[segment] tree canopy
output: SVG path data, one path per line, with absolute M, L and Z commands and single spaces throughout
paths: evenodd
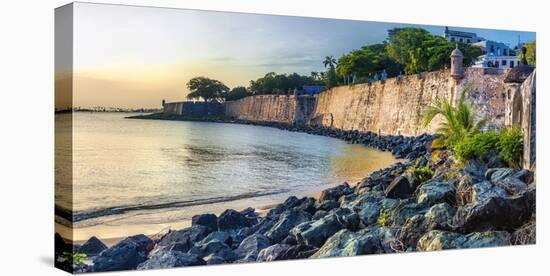
M 270 72 L 263 77 L 250 81 L 249 90 L 254 94 L 284 94 L 291 93 L 295 89 L 302 89 L 303 84 L 304 85 L 321 84 L 322 82 L 316 79 L 312 76 L 308 76 L 300 75 L 296 73 L 286 74 L 277 74 L 274 72 Z
M 224 95 L 224 99 L 227 101 L 231 101 L 238 100 L 245 97 L 253 95 L 252 94 L 246 87 L 240 86 L 236 86 L 238 87 L 235 87 L 229 92 Z
M 205 77 L 194 77 L 187 83 L 187 87 L 190 91 L 186 98 L 195 99 L 202 98 L 206 102 L 211 101 L 215 101 L 219 102 L 224 98 L 224 94 L 230 90 L 226 85 L 219 81 Z
M 528 63 L 530 65 L 536 66 L 536 41 L 531 41 L 533 42 L 527 43 L 524 45 L 526 49 L 527 50 L 525 55 Z M 520 52 L 520 57 L 518 58 L 522 59 L 523 58 L 523 54 L 524 53 Z

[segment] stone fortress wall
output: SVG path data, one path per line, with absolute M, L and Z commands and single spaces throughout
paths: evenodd
M 226 115 L 235 119 L 250 121 L 307 124 L 326 127 L 332 127 L 345 130 L 369 131 L 389 135 L 397 135 L 414 136 L 425 132 L 432 133 L 437 129 L 437 119 L 425 129 L 421 127 L 422 116 L 427 107 L 438 99 L 445 98 L 458 99 L 462 90 L 466 87 L 470 88 L 468 95 L 469 100 L 474 104 L 483 116 L 490 118 L 495 127 L 502 127 L 504 123 L 506 98 L 506 85 L 503 81 L 504 74 L 496 72 L 490 72 L 480 68 L 466 68 L 463 77 L 458 81 L 451 77 L 449 70 L 444 70 L 389 79 L 368 84 L 359 84 L 335 87 L 331 89 L 314 96 L 261 95 L 244 98 L 237 101 L 227 102 L 225 106 Z

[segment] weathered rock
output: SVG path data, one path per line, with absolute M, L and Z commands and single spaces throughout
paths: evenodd
M 450 249 L 461 248 L 461 246 L 466 240 L 464 236 L 460 234 L 446 231 L 436 230 L 432 230 L 427 233 L 420 238 L 417 245 L 417 249 L 420 251 L 433 251 L 437 250 Z
M 390 225 L 397 226 L 402 225 L 410 218 L 414 216 L 421 215 L 423 216 L 428 210 L 427 205 L 417 203 L 411 200 L 409 201 L 403 201 L 397 206 L 392 209 L 383 209 L 388 211 L 388 216 L 384 225 L 388 226 Z
M 232 209 L 228 209 L 222 213 L 218 219 L 218 230 L 222 231 L 234 229 L 238 229 L 255 225 L 257 222 L 257 218 L 249 218 L 237 211 Z
M 214 254 L 204 257 L 203 259 L 206 263 L 208 265 L 220 264 L 224 264 L 227 263 L 225 259 L 219 256 L 213 255 Z
M 335 187 L 324 190 L 322 192 L 318 200 L 320 202 L 326 201 L 327 200 L 331 200 L 338 201 L 339 198 L 344 195 L 350 194 L 354 192 L 353 188 L 351 188 L 347 182 L 344 182 L 344 183 Z
M 507 193 L 501 186 L 496 185 L 489 181 L 483 181 L 473 185 L 471 191 L 471 197 L 468 201 L 469 203 L 474 204 L 481 202 L 493 197 L 506 197 Z
M 277 244 L 270 246 L 261 250 L 258 255 L 257 260 L 259 262 L 265 262 L 270 261 L 281 260 L 281 256 L 283 256 L 291 247 L 290 245 L 286 244 Z
M 517 194 L 523 191 L 527 188 L 527 184 L 515 177 L 511 176 L 503 179 L 495 183 L 498 186 L 502 187 L 507 193 L 512 195 Z
M 234 250 L 238 257 L 243 262 L 255 261 L 259 252 L 263 249 L 271 245 L 271 241 L 263 235 L 259 234 L 254 234 L 244 239 L 236 250 Z
M 281 213 L 302 203 L 298 198 L 294 196 L 289 196 L 283 203 L 279 204 L 273 208 L 267 213 L 266 217 L 271 219 L 276 220 Z
M 282 240 L 288 235 L 290 230 L 297 225 L 304 222 L 311 220 L 311 215 L 303 210 L 297 209 L 293 209 L 286 211 L 280 215 L 279 220 L 275 223 L 273 227 L 265 233 L 265 236 L 270 239 L 274 243 L 278 243 Z
M 508 232 L 502 231 L 474 232 L 467 235 L 439 230 L 432 230 L 424 235 L 418 242 L 417 247 L 418 251 L 431 251 L 447 249 L 469 248 L 490 247 L 510 245 L 510 235 Z
M 529 220 L 533 211 L 533 207 L 532 198 L 526 193 L 509 197 L 491 197 L 482 201 L 466 205 L 459 208 L 453 218 L 453 226 L 462 231 L 467 232 L 474 231 L 497 230 L 507 230 L 517 228 Z
M 318 220 L 298 225 L 289 232 L 296 237 L 298 244 L 303 244 L 315 247 L 320 247 L 327 239 L 338 231 L 343 228 L 356 229 L 359 224 L 359 216 L 351 210 L 346 208 L 342 208 L 328 214 L 324 217 Z
M 137 270 L 160 269 L 165 268 L 169 268 L 190 266 L 205 265 L 206 263 L 203 259 L 196 255 L 181 252 L 177 251 L 172 251 L 168 252 L 164 252 L 161 254 L 155 255 L 137 267 Z
M 197 242 L 205 238 L 209 234 L 211 233 L 211 229 L 201 225 L 196 225 L 191 227 L 176 231 L 173 231 L 164 236 L 157 244 L 153 250 L 153 254 L 160 251 L 170 248 L 170 250 L 174 249 L 182 252 L 186 252 Z
M 356 191 L 361 194 L 365 191 L 377 190 L 384 191 L 391 182 L 398 176 L 404 173 L 408 166 L 402 163 L 397 163 L 387 168 L 376 171 L 372 173 L 360 182 L 356 187 Z
M 450 203 L 454 203 L 455 199 L 455 187 L 451 184 L 447 182 L 443 182 L 435 180 L 429 180 L 418 187 L 417 192 L 417 202 L 420 204 L 425 204 L 429 206 L 439 203 L 447 202 Z
M 295 246 L 291 246 L 286 250 L 280 253 L 278 257 L 278 260 L 285 260 L 304 259 L 308 258 L 312 255 L 318 250 L 318 248 L 306 245 L 293 245 Z
M 379 253 L 381 250 L 381 246 L 378 237 L 367 231 L 363 230 L 357 233 L 344 229 L 338 232 L 329 238 L 319 250 L 309 258 L 319 258 L 341 256 L 354 256 L 364 254 L 370 254 Z
M 188 253 L 202 257 L 200 258 L 210 255 L 215 255 L 222 258 L 226 261 L 230 262 L 235 260 L 237 257 L 236 255 L 227 244 L 217 240 L 213 240 L 206 243 L 202 243 L 194 246 L 190 249 Z
M 426 220 L 423 215 L 415 215 L 415 216 L 408 218 L 401 228 L 398 234 L 399 238 L 395 242 L 393 248 L 400 251 L 404 251 L 409 248 L 415 249 L 418 241 L 427 231 Z
M 203 214 L 201 215 L 196 215 L 192 217 L 192 225 L 200 225 L 204 226 L 208 228 L 212 231 L 217 231 L 218 229 L 218 219 L 216 215 L 212 214 Z
M 102 252 L 103 250 L 107 249 L 107 246 L 96 237 L 92 236 L 89 240 L 80 247 L 79 252 L 87 254 L 87 256 L 95 256 Z
M 511 236 L 509 232 L 503 231 L 490 231 L 486 232 L 477 232 L 471 233 L 465 236 L 466 240 L 461 246 L 463 248 L 474 248 L 489 247 L 506 246 L 511 245 Z
M 415 190 L 416 188 L 415 184 L 410 182 L 408 177 L 407 177 L 403 175 L 394 179 L 389 185 L 385 191 L 385 193 L 386 197 L 391 198 L 406 198 L 410 197 Z
M 425 219 L 426 227 L 429 230 L 437 229 L 444 230 L 451 230 L 452 220 L 456 210 L 446 203 L 441 203 L 432 206 L 425 215 Z
M 485 174 L 486 179 L 494 183 L 498 182 L 506 178 L 515 174 L 516 170 L 509 168 L 491 168 L 493 169 L 488 169 Z
M 315 213 L 312 218 L 312 220 L 316 220 L 320 219 L 328 214 L 328 212 L 326 211 L 320 210 L 316 212 Z
M 376 223 L 380 214 L 380 211 L 382 207 L 382 200 L 378 197 L 365 197 L 360 207 L 360 211 L 358 213 L 359 216 L 363 225 L 368 226 Z
M 213 241 L 219 241 L 224 243 L 230 246 L 232 246 L 233 242 L 233 237 L 232 233 L 228 232 L 225 232 L 217 231 L 209 234 L 206 237 L 195 244 L 196 245 L 204 244 Z
M 94 262 L 93 271 L 98 272 L 124 270 L 131 270 L 136 269 L 139 264 L 147 260 L 147 257 L 154 245 L 153 241 L 144 235 L 137 235 L 126 238 L 112 247 L 101 252 L 100 255 L 95 258 Z
M 340 207 L 340 204 L 335 200 L 324 200 L 326 201 L 322 201 L 317 207 L 318 210 L 326 211 L 330 211 L 339 207 Z

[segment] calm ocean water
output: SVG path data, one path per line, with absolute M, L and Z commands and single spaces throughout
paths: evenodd
M 336 139 L 257 126 L 214 123 L 123 119 L 132 114 L 112 113 L 89 113 L 79 112 L 74 115 L 73 128 L 73 185 L 72 193 L 75 228 L 75 239 L 84 239 L 93 234 L 105 238 L 138 233 L 154 233 L 166 226 L 190 219 L 194 214 L 207 212 L 218 213 L 227 208 L 241 209 L 250 206 L 259 207 L 280 202 L 290 195 L 305 196 L 346 181 L 354 183 L 373 171 L 396 162 L 391 154 L 369 149 L 359 145 L 351 145 Z M 71 209 L 70 185 L 65 171 L 58 169 L 56 205 Z M 56 117 L 56 139 L 67 139 L 70 135 L 70 115 L 59 113 Z M 61 153 L 56 161 L 59 167 L 70 165 L 70 147 L 61 147 Z

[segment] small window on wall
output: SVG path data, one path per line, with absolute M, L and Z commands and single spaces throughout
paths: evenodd
M 461 38 L 458 40 L 461 42 L 463 42 L 463 39 Z
M 453 37 L 451 37 L 451 42 L 455 42 L 455 38 Z
M 506 66 L 507 65 L 507 61 L 506 60 L 502 60 L 502 66 Z
M 467 39 L 467 43 L 470 43 L 471 42 L 470 39 Z
M 511 61 L 510 62 L 510 68 L 513 68 L 515 65 L 513 60 Z
M 493 67 L 498 68 L 500 67 L 500 65 L 499 61 L 495 61 L 494 65 L 495 63 L 495 66 Z

